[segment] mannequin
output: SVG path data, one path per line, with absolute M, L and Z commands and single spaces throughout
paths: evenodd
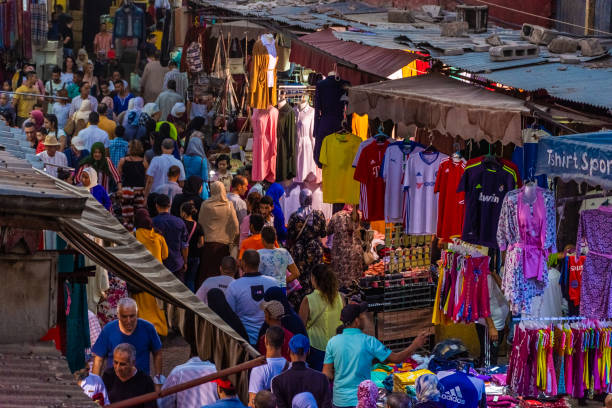
M 272 182 L 276 181 L 277 135 L 277 123 L 279 111 L 274 106 L 277 102 L 277 94 L 276 83 L 277 79 L 276 66 L 278 60 L 275 40 L 273 34 L 263 34 L 254 44 L 250 76 L 249 105 L 253 110 L 251 121 L 253 130 L 253 164 L 252 177 L 254 181 L 266 180 Z

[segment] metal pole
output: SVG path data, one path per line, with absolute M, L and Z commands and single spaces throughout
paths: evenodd
M 266 360 L 265 356 L 261 356 L 257 358 L 230 368 L 225 369 L 209 375 L 193 380 L 159 391 L 149 393 L 108 405 L 107 408 L 119 408 L 130 407 L 143 404 L 182 391 L 217 379 L 231 375 L 265 364 Z
M 71 100 L 71 98 L 67 97 L 63 97 L 47 95 L 43 94 L 36 94 L 19 92 L 5 91 L 0 91 L 0 94 L 6 94 L 17 95 L 30 96 L 43 98 L 48 99 L 58 99 Z

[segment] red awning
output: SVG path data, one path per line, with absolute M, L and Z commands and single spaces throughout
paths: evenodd
M 297 41 L 292 41 L 290 61 L 325 74 L 335 69 L 343 79 L 350 81 L 352 85 L 357 85 L 379 81 L 398 71 L 417 58 L 414 54 L 400 50 L 369 46 L 356 43 L 343 41 L 335 37 L 331 29 L 327 29 L 300 37 Z M 345 61 L 350 64 L 344 64 L 337 59 Z

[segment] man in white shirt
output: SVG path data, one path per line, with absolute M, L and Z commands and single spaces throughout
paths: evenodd
M 248 189 L 248 181 L 245 177 L 240 175 L 237 175 L 233 177 L 231 184 L 231 189 L 227 196 L 228 200 L 232 203 L 238 219 L 239 225 L 247 214 L 247 206 L 245 202 L 241 197 L 245 194 Z
M 56 96 L 60 90 L 65 88 L 65 83 L 61 79 L 61 68 L 56 66 L 53 70 L 51 75 L 51 79 L 45 83 L 45 91 L 46 95 L 51 96 Z M 47 109 L 47 113 L 53 113 L 53 104 L 57 99 L 51 99 L 48 103 Z
M 179 185 L 182 185 L 185 179 L 185 173 L 183 164 L 172 155 L 174 148 L 174 141 L 168 138 L 163 140 L 162 145 L 162 155 L 153 158 L 147 170 L 147 176 L 145 189 L 144 193 L 146 198 L 150 192 L 154 191 L 159 187 L 167 183 L 168 179 L 168 171 L 172 165 L 180 167 Z
M 245 328 L 249 337 L 249 342 L 253 345 L 257 344 L 259 331 L 264 322 L 265 317 L 264 312 L 259 306 L 264 299 L 265 290 L 279 285 L 274 278 L 263 276 L 259 271 L 260 256 L 255 250 L 246 250 L 243 255 L 241 261 L 243 276 L 230 284 L 225 294 L 228 304 L 239 317 Z
M 82 139 L 85 145 L 86 150 L 91 151 L 91 148 L 94 143 L 99 142 L 103 143 L 106 149 L 110 148 L 109 147 L 109 137 L 107 132 L 103 130 L 98 127 L 99 121 L 99 114 L 96 112 L 91 112 L 89 116 L 89 126 L 86 128 L 80 131 L 78 136 Z
M 285 333 L 281 326 L 270 326 L 265 333 L 264 341 L 266 349 L 266 364 L 253 368 L 250 375 L 249 384 L 249 406 L 253 408 L 256 394 L 263 390 L 269 391 L 271 387 L 272 378 L 280 374 L 289 368 L 289 362 L 281 356 L 282 348 L 284 341 Z
M 207 294 L 212 289 L 219 289 L 225 293 L 230 284 L 233 282 L 237 272 L 237 262 L 232 256 L 227 256 L 222 259 L 220 267 L 221 275 L 207 278 L 197 290 L 196 295 L 201 301 L 207 304 Z
M 83 82 L 80 89 L 80 95 L 74 98 L 73 98 L 70 109 L 69 113 L 69 117 L 72 117 L 73 114 L 80 109 L 83 100 L 89 99 L 91 103 L 91 107 L 92 111 L 97 112 L 98 102 L 96 98 L 90 95 L 91 85 L 87 82 Z
M 209 382 L 165 397 L 158 400 L 158 408 L 200 407 L 212 404 L 218 400 L 217 386 L 215 382 Z M 186 363 L 177 366 L 171 371 L 164 384 L 161 390 L 215 373 L 217 370 L 215 365 L 210 362 L 201 360 L 192 350 L 191 357 Z
M 155 102 L 159 107 L 161 113 L 159 121 L 166 121 L 169 114 L 176 103 L 185 103 L 185 101 L 181 95 L 177 93 L 176 88 L 176 80 L 169 80 L 166 85 L 167 90 L 160 93 Z
M 58 151 L 60 144 L 55 136 L 51 135 L 47 135 L 44 142 L 45 150 L 37 155 L 45 164 L 45 172 L 53 177 L 57 177 L 59 167 L 68 167 L 67 158 L 64 153 Z

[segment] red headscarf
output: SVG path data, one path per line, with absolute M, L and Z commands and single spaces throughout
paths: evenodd
M 36 130 L 40 130 L 43 125 L 44 121 L 44 117 L 43 113 L 39 110 L 34 110 L 30 113 L 34 121 L 34 125 Z

